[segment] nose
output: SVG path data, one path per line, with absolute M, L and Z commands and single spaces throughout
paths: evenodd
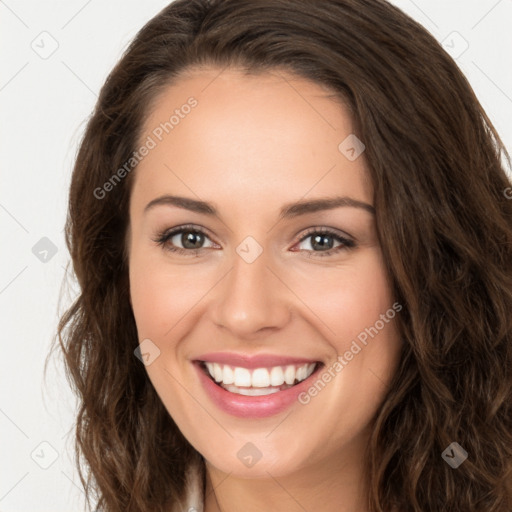
M 254 261 L 246 260 L 238 254 L 234 254 L 232 267 L 217 288 L 217 296 L 213 305 L 213 319 L 217 326 L 227 329 L 232 337 L 238 339 L 255 339 L 263 333 L 267 334 L 272 331 L 283 328 L 290 321 L 292 306 L 291 299 L 293 295 L 284 282 L 277 269 L 272 268 L 264 250 Z

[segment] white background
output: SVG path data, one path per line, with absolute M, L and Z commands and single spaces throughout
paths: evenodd
M 1 188 L 0 193 L 0 222 L 2 237 L 0 288 L 1 333 L 4 356 L 1 361 L 0 437 L 0 512 L 65 512 L 85 510 L 82 490 L 73 462 L 73 423 L 76 404 L 58 359 L 54 357 L 45 383 L 43 379 L 43 364 L 56 328 L 59 311 L 63 311 L 74 295 L 73 287 L 63 288 L 60 306 L 58 302 L 69 256 L 65 247 L 63 234 L 71 169 L 79 140 L 105 78 L 137 31 L 169 2 L 165 0 L 104 0 L 40 1 L 0 0 L 0 46 L 1 50 L 0 99 L 2 118 L 0 137 Z M 512 0 L 394 0 L 393 2 L 422 24 L 440 41 L 446 41 L 453 46 L 452 52 L 510 152 L 512 148 Z M 40 261 L 31 250 L 42 237 L 48 237 L 56 247 L 57 253 L 45 262 Z M 56 51 L 45 59 L 36 53 L 50 50 L 58 44 Z

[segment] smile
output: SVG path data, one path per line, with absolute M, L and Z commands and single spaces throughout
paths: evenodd
M 276 415 L 297 404 L 299 395 L 307 390 L 312 381 L 325 365 L 320 361 L 282 356 L 264 355 L 249 357 L 233 354 L 217 353 L 203 356 L 204 358 L 194 360 L 193 365 L 196 369 L 200 384 L 208 400 L 225 413 L 242 418 L 263 418 Z
M 248 396 L 261 396 L 279 392 L 292 387 L 308 378 L 314 372 L 319 363 L 311 363 L 250 369 L 246 368 L 211 362 L 200 362 L 203 369 L 211 379 L 224 389 L 232 393 Z

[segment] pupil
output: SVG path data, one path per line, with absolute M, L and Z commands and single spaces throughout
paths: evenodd
M 183 247 L 193 249 L 200 248 L 202 241 L 202 234 L 194 232 L 184 232 L 182 236 L 182 243 Z
M 317 235 L 313 237 L 313 241 L 312 245 L 314 248 L 317 241 L 319 245 L 322 249 L 323 248 L 327 247 L 328 249 L 332 248 L 333 243 L 330 235 Z M 331 238 L 330 243 L 325 241 Z

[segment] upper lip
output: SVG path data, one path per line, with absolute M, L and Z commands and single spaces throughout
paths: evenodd
M 219 352 L 204 354 L 196 358 L 197 361 L 208 362 L 223 364 L 250 369 L 298 364 L 317 363 L 319 359 L 312 359 L 280 355 L 266 354 L 249 355 L 237 353 Z

